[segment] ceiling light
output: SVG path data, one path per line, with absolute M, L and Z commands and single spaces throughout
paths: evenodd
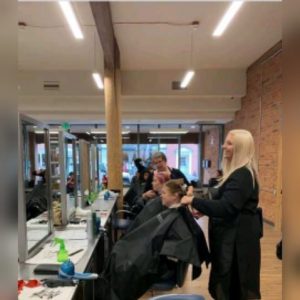
M 148 137 L 148 139 L 149 141 L 162 139 L 167 140 L 172 140 L 176 139 L 175 140 L 179 138 L 176 136 L 152 136 Z
M 170 128 L 162 129 L 156 128 L 158 129 L 152 129 L 148 132 L 151 134 L 184 134 L 188 133 L 188 130 L 186 129 Z
M 71 4 L 69 1 L 59 1 L 59 4 L 61 8 L 73 34 L 76 39 L 84 39 L 83 34 L 80 27 Z
M 103 90 L 104 88 L 103 82 L 101 77 L 99 73 L 93 73 L 92 75 L 96 84 L 99 89 Z
M 106 134 L 106 130 L 97 129 L 93 129 L 89 132 L 92 134 Z
M 108 132 L 104 129 L 93 129 L 89 132 L 92 134 L 105 134 Z M 122 131 L 122 135 L 125 135 L 130 133 L 130 131 Z
M 189 72 L 188 70 L 184 77 L 182 81 L 181 82 L 180 87 L 182 88 L 186 88 L 189 84 L 195 73 L 194 71 L 190 70 Z
M 35 130 L 34 133 L 37 134 L 43 134 L 46 133 L 42 130 Z
M 196 73 L 192 70 L 188 70 L 185 75 L 180 84 L 180 88 L 183 89 L 185 89 L 189 84 L 191 80 L 195 74 Z M 193 49 L 194 41 L 193 43 L 194 37 L 194 32 L 197 30 L 198 26 L 198 24 L 195 28 L 195 26 L 192 27 L 191 34 L 190 52 L 190 64 L 189 68 L 192 68 L 193 64 Z M 196 22 L 192 22 L 195 23 L 196 25 Z
M 222 35 L 225 30 L 228 26 L 231 21 L 240 8 L 244 2 L 245 1 L 233 1 L 226 12 L 213 33 L 213 36 L 217 37 Z

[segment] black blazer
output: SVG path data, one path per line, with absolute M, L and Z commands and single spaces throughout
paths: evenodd
M 234 171 L 219 189 L 213 200 L 193 199 L 192 206 L 201 212 L 210 217 L 209 226 L 209 235 L 212 267 L 209 286 L 210 293 L 214 299 L 232 300 L 237 298 L 231 294 L 230 284 L 232 272 L 236 273 L 240 287 L 240 294 L 239 300 L 250 299 L 260 299 L 260 239 L 262 232 L 262 226 L 258 208 L 258 184 L 253 182 L 252 176 L 250 172 L 245 166 Z

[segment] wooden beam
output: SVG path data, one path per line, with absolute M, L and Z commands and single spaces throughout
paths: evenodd
M 121 197 L 119 197 L 118 206 L 120 209 L 122 206 L 122 189 L 123 185 L 122 180 L 122 148 L 121 125 L 120 98 L 121 90 L 120 67 L 120 52 L 115 38 L 109 2 L 90 2 L 90 4 L 103 50 L 104 58 L 104 87 L 105 109 L 105 114 L 107 133 L 107 153 L 108 175 L 108 189 L 119 190 L 121 193 Z
M 93 14 L 96 25 L 97 30 L 101 43 L 103 49 L 104 57 L 104 65 L 105 69 L 113 70 L 120 67 L 120 55 L 118 46 L 115 37 L 113 26 L 110 6 L 109 2 L 90 2 L 91 9 Z

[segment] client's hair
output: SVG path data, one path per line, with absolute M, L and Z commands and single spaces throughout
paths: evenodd
M 179 179 L 172 179 L 174 180 L 170 180 L 165 183 L 164 186 L 168 188 L 171 194 L 175 194 L 177 193 L 180 199 L 185 195 L 186 195 L 186 190 L 184 185 L 183 184 L 183 180 Z

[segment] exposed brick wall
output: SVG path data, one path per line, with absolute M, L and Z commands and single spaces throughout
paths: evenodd
M 206 159 L 211 160 L 211 167 L 203 170 L 203 183 L 206 185 L 211 177 L 216 177 L 217 169 L 218 171 L 219 145 L 220 141 L 219 140 L 219 128 L 215 126 L 212 126 L 212 127 L 205 131 L 204 134 L 204 141 L 203 146 L 204 144 L 203 153 L 203 159 Z
M 258 160 L 260 180 L 260 205 L 264 211 L 264 217 L 275 224 L 277 211 L 276 200 L 276 193 L 280 191 L 277 185 L 277 173 L 279 146 L 281 131 L 282 95 L 282 53 L 280 52 L 261 63 L 249 68 L 247 74 L 247 94 L 242 100 L 241 110 L 236 113 L 234 121 L 225 125 L 225 132 L 231 129 L 243 128 L 249 130 L 253 134 L 255 141 Z

